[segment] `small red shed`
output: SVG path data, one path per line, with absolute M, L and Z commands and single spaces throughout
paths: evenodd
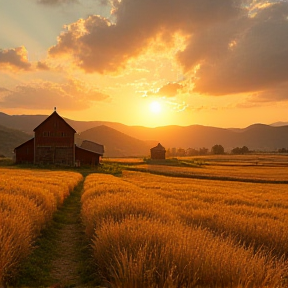
M 155 159 L 159 160 L 163 159 L 161 160 L 165 159 L 166 153 L 166 151 L 164 147 L 163 147 L 159 142 L 157 146 L 150 149 L 151 155 L 151 159 Z
M 16 154 L 16 163 L 33 163 L 34 161 L 34 138 L 32 138 L 14 149 L 14 153 Z

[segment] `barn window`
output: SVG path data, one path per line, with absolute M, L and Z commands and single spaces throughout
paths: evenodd
M 47 131 L 44 131 L 43 133 L 43 137 L 47 137 Z

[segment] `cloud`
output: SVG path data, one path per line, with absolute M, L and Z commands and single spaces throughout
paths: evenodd
M 112 9 L 114 22 L 102 17 L 94 15 L 90 16 L 86 19 L 81 19 L 76 22 L 66 26 L 66 30 L 58 37 L 58 41 L 56 45 L 50 48 L 49 55 L 55 57 L 67 54 L 72 56 L 76 65 L 80 67 L 85 71 L 89 73 L 96 72 L 102 73 L 113 72 L 125 67 L 130 60 L 137 57 L 146 51 L 150 47 L 152 42 L 160 39 L 167 47 L 175 45 L 173 38 L 174 33 L 180 33 L 189 36 L 205 27 L 213 26 L 217 23 L 224 22 L 240 13 L 241 9 L 236 6 L 237 1 L 229 0 L 219 0 L 215 1 L 207 0 L 184 0 L 178 1 L 156 0 L 127 0 L 115 1 L 106 1 L 114 3 Z
M 160 88 L 157 92 L 153 92 L 149 91 L 147 94 L 147 96 L 151 96 L 152 95 L 157 96 L 166 97 L 168 98 L 177 96 L 178 93 L 182 93 L 181 92 L 184 88 L 185 87 L 181 84 L 177 83 L 168 83 Z
M 3 87 L 0 87 L 0 94 L 4 92 L 9 92 L 9 90 Z
M 20 47 L 9 49 L 0 49 L 0 69 L 7 69 L 16 71 L 23 70 L 27 71 L 31 69 L 31 64 L 28 59 L 28 53 L 25 47 L 22 46 Z
M 50 70 L 50 67 L 44 62 L 38 61 L 36 65 L 37 69 L 42 70 Z
M 161 53 L 159 47 L 173 48 L 173 51 L 177 51 L 178 44 L 174 35 L 184 38 L 184 46 L 179 47 L 179 51 L 174 53 L 175 58 L 182 68 L 186 78 L 190 77 L 194 93 L 205 94 L 217 96 L 221 95 L 255 93 L 265 95 L 260 91 L 272 91 L 277 85 L 281 85 L 288 80 L 288 2 L 279 0 L 261 1 L 245 0 L 241 1 L 225 0 L 184 0 L 178 1 L 156 0 L 102 0 L 103 3 L 110 4 L 112 16 L 110 20 L 97 15 L 93 15 L 66 26 L 64 32 L 59 35 L 57 44 L 49 49 L 49 55 L 53 57 L 71 56 L 74 64 L 88 73 L 119 73 L 133 60 L 150 51 Z M 278 98 L 267 92 L 265 100 L 277 101 L 284 98 L 288 93 L 286 87 L 274 91 L 280 95 Z M 170 85 L 157 92 L 168 97 L 175 95 L 175 89 Z M 154 45 L 158 42 L 162 45 Z
M 79 1 L 77 0 L 38 0 L 37 2 L 41 4 L 50 5 L 56 5 L 67 4 L 76 3 Z
M 280 2 L 273 5 L 268 5 L 261 9 L 252 17 L 244 16 L 230 21 L 230 25 L 221 25 L 210 28 L 204 33 L 200 33 L 195 35 L 187 47 L 185 51 L 179 53 L 178 58 L 186 71 L 192 71 L 198 64 L 200 67 L 196 72 L 195 91 L 201 93 L 206 93 L 212 95 L 221 95 L 248 92 L 268 90 L 287 81 L 288 77 L 288 9 L 288 2 Z M 276 98 L 270 94 L 270 98 L 275 100 Z
M 95 101 L 107 101 L 110 97 L 106 94 L 93 87 L 88 87 L 84 82 L 73 79 L 65 83 L 59 84 L 46 81 L 34 82 L 23 85 L 16 86 L 14 90 L 8 92 L 4 90 L 0 94 L 4 95 L 0 101 L 1 107 L 12 108 L 37 109 L 49 109 L 55 106 L 60 107 L 64 110 L 83 110 L 89 108 Z
M 251 94 L 247 101 L 250 103 L 257 103 L 255 104 L 264 103 L 277 102 L 288 101 L 288 82 L 286 82 L 278 85 L 270 89 L 265 90 L 257 92 Z

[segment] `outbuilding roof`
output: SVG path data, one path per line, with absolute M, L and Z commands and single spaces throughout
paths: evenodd
M 150 149 L 151 150 L 158 150 L 165 151 L 165 149 L 159 142 L 158 145 Z
M 29 140 L 14 148 L 14 153 L 15 151 L 15 150 L 27 144 L 31 141 L 32 142 L 34 142 L 34 136 L 33 138 Z
M 98 154 L 103 155 L 104 151 L 104 146 L 102 145 L 88 140 L 84 140 L 81 145 L 80 148 L 82 148 L 89 151 L 94 152 Z

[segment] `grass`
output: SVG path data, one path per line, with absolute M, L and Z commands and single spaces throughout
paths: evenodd
M 179 158 L 170 158 L 162 160 L 156 160 L 148 158 L 149 159 L 144 159 L 144 163 L 151 165 L 163 165 L 167 166 L 186 167 L 194 167 L 198 168 L 202 166 L 203 164 L 203 162 L 201 161 L 197 161 L 193 159 L 184 159 L 186 160 Z
M 284 227 L 288 226 L 288 199 L 286 195 L 287 185 L 244 183 L 173 178 L 149 174 L 123 171 L 123 180 L 109 175 L 91 175 L 86 178 L 82 199 L 82 215 L 86 228 L 86 233 L 92 240 L 95 260 L 103 278 L 112 287 L 197 287 L 251 287 L 286 287 L 287 272 L 287 263 L 285 257 L 288 235 Z
M 194 166 L 186 167 L 174 166 L 155 163 L 156 164 L 135 165 L 131 167 L 126 167 L 126 170 L 135 171 L 147 172 L 156 174 L 176 177 L 189 178 L 195 178 L 211 180 L 219 180 L 238 181 L 247 182 L 270 183 L 277 183 L 288 184 L 286 166 L 288 167 L 288 161 L 285 167 L 279 166 L 278 165 L 272 166 L 259 165 L 247 166 L 241 166 L 237 165 L 233 166 L 229 165 L 204 165 L 193 167 Z
M 37 171 L 14 169 L 0 169 L 1 176 L 0 189 L 0 231 L 1 229 L 0 240 L 1 249 L 0 258 L 0 284 L 4 285 L 12 279 L 14 279 L 20 265 L 26 259 L 33 249 L 33 244 L 38 238 L 41 232 L 51 221 L 54 213 L 62 204 L 64 200 L 75 186 L 82 178 L 80 174 L 73 172 L 65 172 Z
M 172 213 L 179 216 L 181 220 L 188 225 L 195 225 L 204 227 L 220 235 L 224 234 L 232 237 L 243 243 L 252 243 L 256 247 L 266 247 L 268 251 L 273 251 L 277 256 L 285 254 L 288 248 L 287 244 L 288 234 L 285 228 L 288 224 L 288 207 L 287 184 L 267 184 L 214 181 L 212 180 L 208 181 L 197 179 L 188 179 L 174 178 L 143 173 L 131 172 L 124 172 L 124 179 L 132 184 L 145 190 L 147 194 L 160 196 L 162 201 L 167 201 L 173 205 L 174 209 Z
M 0 157 L 0 167 L 12 166 L 14 163 L 14 161 L 10 158 L 4 158 Z
M 48 227 L 42 231 L 41 236 L 37 240 L 34 246 L 34 251 L 23 264 L 19 274 L 15 281 L 11 283 L 16 287 L 49 287 L 60 281 L 52 277 L 51 271 L 53 268 L 53 263 L 57 257 L 60 257 L 58 248 L 57 247 L 57 242 L 61 240 L 61 231 L 65 225 L 75 224 L 82 227 L 82 222 L 80 216 L 80 200 L 83 184 L 83 182 L 80 182 L 70 195 L 64 202 L 60 209 L 54 214 L 53 219 Z M 99 277 L 95 271 L 90 269 L 93 265 L 91 255 L 91 249 L 87 238 L 84 233 L 84 228 L 81 228 L 83 232 L 79 234 L 77 246 L 79 249 L 75 250 L 78 266 L 78 273 L 81 277 L 81 283 L 87 287 L 96 287 L 99 283 Z M 68 284 L 64 287 L 70 287 Z
M 258 157 L 257 166 L 252 155 L 233 156 L 231 158 L 224 156 L 171 159 L 165 161 L 135 160 L 104 161 L 100 166 L 75 168 L 46 166 L 41 170 L 43 174 L 60 172 L 63 168 L 68 173 L 76 170 L 86 177 L 82 196 L 82 183 L 77 187 L 57 210 L 49 224 L 34 241 L 32 254 L 22 262 L 20 276 L 14 279 L 13 286 L 36 287 L 81 287 L 73 283 L 59 284 L 59 279 L 51 274 L 55 260 L 62 256 L 57 246 L 60 240 L 62 230 L 68 225 L 81 225 L 80 208 L 86 229 L 86 236 L 83 230 L 79 235 L 76 254 L 81 282 L 85 287 L 97 287 L 101 282 L 111 287 L 135 288 L 166 287 L 227 287 L 248 288 L 253 287 L 282 288 L 288 285 L 287 261 L 288 225 L 288 210 L 287 185 L 281 183 L 287 183 L 287 156 L 270 155 Z M 18 175 L 26 165 L 13 165 L 1 170 L 1 176 L 10 171 L 17 171 Z M 28 190 L 35 191 L 37 185 L 45 190 L 49 179 L 30 186 Z M 17 203 L 22 196 L 18 193 L 7 198 L 17 209 Z M 33 178 L 33 174 L 39 172 L 39 167 L 32 166 L 25 181 Z M 42 191 L 37 197 L 27 197 L 37 203 L 41 203 Z M 141 169 L 154 174 L 128 171 Z M 44 210 L 49 208 L 49 202 L 43 202 Z M 58 201 L 65 198 L 59 197 Z M 89 256 L 94 255 L 94 260 Z

